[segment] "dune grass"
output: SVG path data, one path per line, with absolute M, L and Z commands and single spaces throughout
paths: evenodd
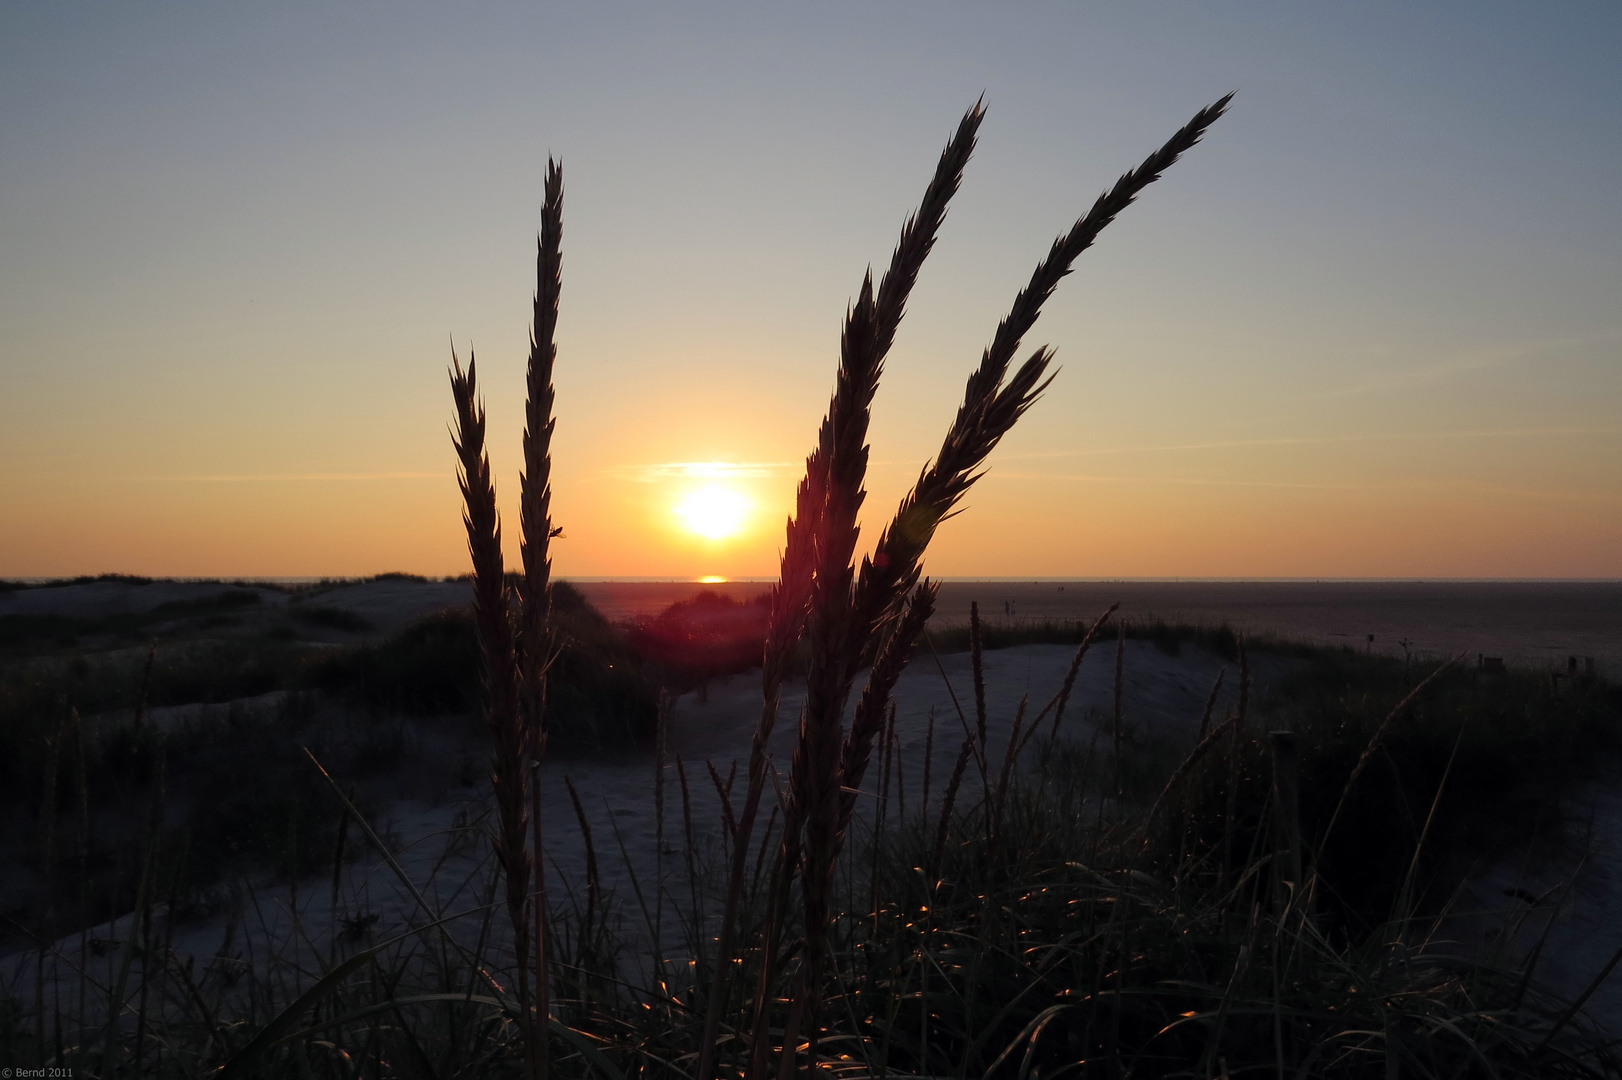
M 1365 769 L 1352 796 L 1440 807 L 1427 837 L 1388 845 L 1398 857 L 1349 868 L 1385 884 L 1353 908 L 1327 859 L 1315 905 L 1304 911 L 1275 871 L 1281 844 L 1266 731 L 1293 707 L 1293 694 L 1251 706 L 1250 722 L 1232 741 L 1215 721 L 1215 746 L 1183 770 L 1184 755 L 1123 740 L 1128 769 L 1112 762 L 1107 717 L 1090 725 L 1071 715 L 1050 740 L 1051 701 L 1024 710 L 1041 728 L 1028 742 L 1007 722 L 1017 703 L 991 701 L 984 779 L 971 744 L 925 789 L 902 790 L 896 741 L 881 730 L 871 769 L 872 810 L 856 814 L 835 881 L 827 960 L 831 973 L 818 1042 L 821 1070 L 848 1076 L 1246 1075 L 1366 1076 L 1608 1076 L 1619 1066 L 1578 1021 L 1556 1028 L 1567 1004 L 1547 997 L 1516 955 L 1472 952 L 1448 940 L 1448 901 L 1461 869 L 1447 858 L 1447 829 L 1469 820 L 1457 762 L 1441 782 Z M 192 1076 L 235 1061 L 234 1075 L 449 1077 L 523 1072 L 522 1011 L 512 992 L 512 941 L 500 932 L 499 870 L 488 857 L 471 882 L 415 881 L 423 896 L 464 894 L 450 904 L 431 903 L 411 921 L 415 931 L 388 941 L 341 923 L 321 932 L 322 964 L 298 969 L 299 944 L 258 930 L 259 962 L 189 969 L 164 955 L 165 893 L 148 884 L 141 950 L 129 967 L 115 1075 L 132 1075 L 141 1041 L 144 1075 Z M 672 827 L 673 859 L 614 894 L 596 880 L 562 883 L 548 914 L 552 1076 L 695 1076 L 736 822 L 712 845 L 690 827 Z M 1371 734 L 1413 686 L 1401 669 L 1362 672 L 1356 716 L 1323 718 L 1346 735 L 1338 744 L 1300 732 L 1300 823 L 1311 863 L 1326 815 L 1309 794 L 1316 786 L 1337 796 Z M 115 945 L 92 985 L 90 1016 L 48 1006 L 40 1056 L 33 1008 L 18 1002 L 0 1031 L 7 1052 L 97 1073 L 106 1050 L 106 1000 L 120 969 Z M 755 843 L 737 910 L 739 989 L 724 1010 L 712 1073 L 735 1077 L 748 1069 L 747 1013 L 774 898 Z M 1393 760 L 1409 762 L 1413 746 L 1451 743 L 1484 718 L 1476 706 L 1438 707 L 1471 692 L 1458 672 L 1388 729 Z M 1615 689 L 1597 683 L 1563 715 L 1531 674 L 1510 673 L 1500 695 L 1535 707 L 1538 720 L 1579 736 L 1587 723 L 1614 723 Z M 357 825 L 329 820 L 313 846 L 330 859 L 338 834 L 367 845 Z M 1183 776 L 1153 828 L 1143 830 L 1144 808 L 1162 795 L 1168 774 Z M 1306 680 L 1334 686 L 1336 655 L 1327 650 Z M 658 933 L 654 911 L 661 900 L 686 912 Z M 617 858 L 615 838 L 597 835 L 595 861 Z M 793 997 L 780 991 L 769 1002 L 775 1018 L 789 1015 Z M 146 987 L 146 1033 L 136 1038 L 141 989 Z M 1220 828 L 1235 776 L 1231 836 Z M 1551 761 L 1577 745 L 1540 742 Z M 1112 664 L 1108 641 L 1087 662 Z M 791 908 L 783 937 L 804 926 Z
M 645 660 L 621 632 L 607 623 L 571 585 L 557 581 L 550 590 L 550 618 L 555 647 L 549 674 L 549 690 L 545 705 L 550 744 L 565 752 L 647 744 L 652 739 L 659 687 L 669 679 L 669 673 Z M 474 620 L 467 611 L 448 611 L 423 619 L 380 641 L 347 649 L 311 664 L 301 682 L 356 707 L 380 714 L 395 712 L 417 716 L 473 712 L 480 707 L 482 659 Z
M 46 650 L 73 646 L 86 637 L 135 638 L 157 625 L 198 619 L 206 625 L 227 625 L 245 609 L 261 604 L 261 594 L 252 588 L 230 588 L 201 599 L 169 602 L 141 612 L 93 617 L 80 617 L 51 614 L 0 614 L 0 650 Z

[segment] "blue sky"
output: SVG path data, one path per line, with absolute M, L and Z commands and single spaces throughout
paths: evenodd
M 831 387 L 840 318 L 868 263 L 883 263 L 959 114 L 984 92 L 989 111 L 978 152 L 915 296 L 874 415 L 871 509 L 885 513 L 938 441 L 981 346 L 1050 239 L 1203 104 L 1236 89 L 1233 111 L 1083 257 L 1028 342 L 1054 345 L 1062 371 L 1050 394 L 999 450 L 967 513 L 941 535 L 931 568 L 943 574 L 1305 576 L 1622 576 L 1622 82 L 1616 5 L 1042 4 L 141 5 L 17 3 L 0 10 L 0 563 L 0 574 L 458 572 L 463 558 L 446 430 L 448 341 L 478 348 L 503 492 L 514 495 L 536 212 L 548 152 L 566 167 L 565 278 L 558 375 L 558 568 L 578 575 L 768 573 L 795 478 Z M 756 509 L 751 527 L 723 542 L 681 532 L 682 462 L 717 462 Z

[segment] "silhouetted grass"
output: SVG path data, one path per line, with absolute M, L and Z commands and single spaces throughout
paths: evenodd
M 116 583 L 130 585 L 148 585 L 154 583 L 155 579 L 134 575 L 115 573 L 108 573 L 97 575 L 84 575 L 68 578 L 55 578 L 37 582 L 29 582 L 0 579 L 0 592 L 58 588 L 68 586 L 101 583 Z
M 289 616 L 295 621 L 321 628 L 353 633 L 364 633 L 377 629 L 372 622 L 359 614 L 342 609 L 308 604 L 294 604 L 289 606 Z
M 260 593 L 251 589 L 230 589 L 202 599 L 168 602 L 145 611 L 93 617 L 81 617 L 50 614 L 0 614 L 0 649 L 34 649 L 71 648 L 82 638 L 95 636 L 138 637 L 144 630 L 161 624 L 225 617 L 262 603 Z
M 552 586 L 558 653 L 552 662 L 547 708 L 551 736 L 560 748 L 573 749 L 642 742 L 652 735 L 660 673 L 650 670 L 617 630 L 608 624 L 573 587 L 559 581 Z M 307 685 L 372 711 L 397 711 L 415 715 L 474 712 L 479 706 L 481 660 L 471 615 L 463 610 L 431 615 L 378 643 L 356 646 L 313 664 Z
M 9 896 L 11 923 L 0 937 L 13 939 L 17 925 L 34 926 L 44 910 L 55 910 L 58 932 L 94 924 L 130 911 L 147 860 L 142 843 L 151 848 L 151 865 L 183 912 L 207 910 L 215 887 L 240 876 L 252 877 L 268 870 L 281 877 L 307 875 L 322 868 L 329 856 L 340 803 L 310 766 L 303 745 L 325 753 L 343 775 L 364 778 L 382 754 L 388 766 L 399 764 L 403 751 L 393 731 L 381 723 L 318 717 L 309 698 L 293 695 L 279 702 L 257 706 L 235 704 L 216 714 L 161 727 L 139 717 L 89 731 L 77 730 L 71 713 L 44 736 L 59 741 L 54 798 L 41 791 L 38 772 L 8 794 L 29 796 L 33 807 L 54 816 L 57 841 L 53 865 L 45 865 L 40 849 L 25 849 L 20 863 L 36 876 L 33 888 Z M 162 825 L 147 835 L 154 802 L 163 805 Z M 14 820 L 22 807 L 8 798 L 0 813 Z
M 1541 839 L 1558 844 L 1566 827 L 1559 804 L 1576 783 L 1594 776 L 1622 745 L 1622 690 L 1593 678 L 1554 682 L 1542 672 L 1517 669 L 1496 672 L 1463 665 L 1444 672 L 1426 691 L 1407 720 L 1394 726 L 1343 810 L 1330 847 L 1318 855 L 1330 907 L 1365 930 L 1386 914 L 1407 871 L 1411 850 L 1431 810 L 1431 798 L 1453 761 L 1447 796 L 1437 807 L 1419 870 L 1432 887 L 1418 890 L 1423 906 L 1434 912 L 1464 869 L 1494 855 Z M 1283 673 L 1251 706 L 1250 734 L 1241 739 L 1240 842 L 1248 842 L 1261 820 L 1271 780 L 1266 731 L 1292 730 L 1301 749 L 1302 825 L 1308 832 L 1326 825 L 1340 795 L 1340 785 L 1390 707 L 1429 670 L 1412 661 L 1335 646 L 1246 637 L 1252 658 L 1284 658 Z M 1240 637 L 1229 628 L 1124 619 L 1126 639 L 1150 642 L 1169 656 L 1196 647 L 1236 663 Z M 1086 631 L 1085 621 L 1031 621 L 983 625 L 984 648 L 997 649 L 1034 644 L 1078 644 Z M 967 651 L 970 631 L 965 624 L 930 632 L 940 652 Z M 1217 832 L 1224 828 L 1222 806 L 1213 806 L 1185 828 Z
M 1555 687 L 1546 675 L 1528 671 L 1487 672 L 1463 666 L 1443 672 L 1415 703 L 1409 716 L 1392 725 L 1348 799 L 1327 848 L 1315 853 L 1333 905 L 1364 930 L 1391 908 L 1445 773 L 1447 787 L 1436 809 L 1420 864 L 1420 909 L 1433 912 L 1451 899 L 1451 888 L 1473 865 L 1534 842 L 1547 851 L 1572 837 L 1560 806 L 1576 784 L 1595 776 L 1622 744 L 1622 689 L 1596 679 Z M 1291 669 L 1261 706 L 1257 729 L 1286 728 L 1296 731 L 1301 756 L 1301 818 L 1307 836 L 1324 827 L 1335 810 L 1342 783 L 1394 700 L 1418 681 L 1422 670 L 1398 659 L 1325 648 Z M 1268 771 L 1264 747 L 1252 741 L 1245 769 L 1259 802 Z
M 858 818 L 829 923 L 831 980 L 819 1042 L 828 1069 L 849 1077 L 1222 1076 L 1386 1077 L 1593 1077 L 1617 1075 L 1618 1062 L 1578 1025 L 1556 1026 L 1563 1012 L 1510 954 L 1472 956 L 1434 943 L 1436 923 L 1396 901 L 1417 837 L 1387 838 L 1398 859 L 1368 862 L 1393 900 L 1382 910 L 1371 895 L 1363 921 L 1342 918 L 1343 889 L 1325 887 L 1315 910 L 1293 903 L 1276 878 L 1278 836 L 1265 763 L 1240 739 L 1239 835 L 1224 863 L 1221 834 L 1199 828 L 1225 807 L 1229 752 L 1218 745 L 1159 828 L 1143 833 L 1140 813 L 1177 760 L 1162 748 L 1126 744 L 1139 763 L 1113 795 L 1118 773 L 1085 738 L 1050 744 L 1039 736 L 1003 791 L 966 770 L 947 811 L 941 791 L 898 798 L 893 744 L 874 759 L 873 789 L 887 816 Z M 323 966 L 332 982 L 322 1011 L 291 1004 L 323 971 L 287 980 L 296 942 L 258 939 L 255 966 L 205 968 L 193 996 L 173 968 L 138 967 L 130 1001 L 142 979 L 168 979 L 148 1034 L 148 1075 L 194 1077 L 231 1060 L 267 1076 L 350 1077 L 354 1067 L 397 1078 L 513 1074 L 520 1055 L 519 1014 L 502 975 L 509 961 L 485 925 L 457 952 L 423 931 L 378 951 L 340 925 L 305 930 L 362 967 Z M 701 958 L 699 970 L 672 961 L 655 982 L 621 937 L 640 918 L 635 898 L 602 893 L 592 906 L 553 909 L 551 1076 L 692 1076 L 708 982 L 701 974 L 722 892 L 700 864 L 694 881 L 643 879 L 643 891 L 698 903 L 664 951 Z M 276 746 L 317 731 L 292 714 L 252 722 L 189 749 L 170 743 L 170 799 L 200 798 L 238 820 L 231 833 L 279 868 L 318 871 L 333 851 L 335 795 L 311 790 Z M 1303 711 L 1344 736 L 1321 747 L 1302 733 L 1302 824 L 1310 846 L 1324 823 L 1314 785 L 1338 796 L 1371 731 L 1415 681 L 1400 664 L 1324 650 L 1287 685 Z M 1426 745 L 1452 745 L 1460 720 L 1558 734 L 1613 720 L 1617 689 L 1596 683 L 1568 700 L 1542 694 L 1538 683 L 1456 672 L 1392 727 L 1385 746 L 1402 762 Z M 1447 822 L 1474 814 L 1459 761 L 1445 783 L 1420 769 L 1383 780 L 1370 768 L 1368 805 L 1393 796 L 1439 809 L 1425 846 L 1445 850 Z M 64 1016 L 62 1050 L 35 1054 L 33 1006 L 17 1002 L 0 1026 L 0 1051 L 94 1067 L 104 1052 L 99 1025 Z M 250 1036 L 291 1006 L 299 1035 L 241 1058 Z M 300 793 L 259 804 L 257 822 L 243 822 L 231 788 L 262 783 Z M 193 825 L 189 850 L 227 861 L 250 854 Z M 745 1046 L 724 1033 L 713 1075 L 740 1077 Z M 267 765 L 260 779 L 207 753 L 236 746 Z M 760 927 L 768 894 L 746 888 L 738 914 L 746 927 Z M 130 840 L 121 904 L 133 905 L 142 840 Z M 157 839 L 165 873 L 188 841 L 182 828 Z M 746 934 L 739 959 L 745 984 L 760 965 L 759 940 Z M 1444 859 L 1423 875 L 1444 892 L 1461 867 Z M 1554 737 L 1543 750 L 1551 764 L 1585 744 Z M 118 1076 L 133 1072 L 134 1031 L 120 1040 Z M 331 737 L 317 751 L 335 763 L 354 759 Z M 218 772 L 217 787 L 194 789 L 193 770 Z M 1283 718 L 1258 704 L 1251 729 Z M 473 896 L 454 909 L 486 920 Z M 229 1011 L 210 1021 L 198 998 Z
M 1149 641 L 1166 655 L 1177 656 L 1185 646 L 1203 648 L 1226 660 L 1237 662 L 1241 635 L 1251 648 L 1289 657 L 1318 656 L 1328 648 L 1269 635 L 1242 635 L 1225 624 L 1213 625 L 1169 622 L 1156 618 L 1122 618 L 1126 639 Z M 990 650 L 1037 644 L 1078 645 L 1091 625 L 1087 620 L 1039 619 L 1017 618 L 1012 620 L 984 621 L 981 629 L 983 648 Z M 942 653 L 969 651 L 970 631 L 967 622 L 952 621 L 929 629 L 929 637 L 935 648 Z
M 673 603 L 655 617 L 639 620 L 627 628 L 626 639 L 645 659 L 666 669 L 673 681 L 685 689 L 709 679 L 746 671 L 761 665 L 770 619 L 770 595 L 764 594 L 751 601 L 740 601 L 705 589 L 689 600 Z
M 463 612 L 442 612 L 419 621 L 378 643 L 357 646 L 316 663 L 308 676 L 312 687 L 372 711 L 393 710 L 420 715 L 449 712 L 467 712 L 476 707 L 478 690 L 478 653 L 470 616 Z

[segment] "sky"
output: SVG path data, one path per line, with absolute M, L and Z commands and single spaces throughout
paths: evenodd
M 841 321 L 868 265 L 883 267 L 959 116 L 984 94 L 981 143 L 910 303 L 874 407 L 864 541 L 868 545 L 942 437 L 982 347 L 1051 240 L 1203 105 L 1235 90 L 1231 113 L 1084 254 L 1025 343 L 1054 347 L 1060 373 L 930 549 L 928 572 L 959 577 L 1622 577 L 1622 8 L 1614 4 L 1032 3 L 40 3 L 0 6 L 0 576 L 457 574 L 468 568 L 449 436 L 451 347 L 477 357 L 510 556 L 515 555 L 523 388 L 542 179 L 549 154 L 561 159 L 566 183 L 554 453 L 555 571 L 567 577 L 773 575 L 793 492 L 832 387 Z

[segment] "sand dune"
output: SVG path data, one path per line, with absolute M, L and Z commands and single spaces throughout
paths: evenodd
M 942 590 L 942 621 L 955 621 L 974 598 L 991 623 L 1089 618 L 1118 598 L 1137 614 L 1230 625 L 1311 641 L 1354 643 L 1374 632 L 1377 647 L 1390 648 L 1392 635 L 1415 651 L 1473 650 L 1549 664 L 1571 651 L 1622 660 L 1622 587 L 1611 585 L 1321 585 L 1265 583 L 950 583 Z M 585 846 L 562 778 L 570 776 L 581 793 L 606 885 L 617 897 L 621 932 L 644 949 L 652 942 L 635 904 L 630 874 L 649 896 L 662 879 L 671 893 L 661 921 L 673 928 L 686 887 L 680 845 L 682 814 L 675 756 L 686 765 L 699 848 L 713 851 L 721 813 L 707 764 L 723 774 L 745 759 L 759 706 L 758 673 L 745 673 L 680 698 L 673 713 L 666 773 L 665 844 L 657 843 L 653 761 L 648 754 L 550 760 L 543 769 L 548 885 L 553 904 L 568 906 L 584 889 Z M 1582 992 L 1622 939 L 1622 774 L 1573 793 L 1568 802 L 1580 843 L 1571 851 L 1501 860 L 1477 873 L 1457 910 L 1492 914 L 1462 916 L 1453 926 L 1466 944 L 1509 933 L 1525 951 L 1551 926 L 1538 976 L 1569 996 Z M 278 950 L 286 963 L 313 964 L 315 951 L 380 940 L 424 921 L 416 901 L 374 851 L 349 868 L 335 906 L 327 879 L 251 887 L 239 892 L 233 962 L 261 966 Z M 438 910 L 475 909 L 489 874 L 484 785 L 461 787 L 447 779 L 442 798 L 395 800 L 375 822 L 404 873 Z M 972 709 L 967 656 L 922 653 L 897 687 L 897 731 L 903 751 L 891 809 L 921 810 L 929 717 L 935 720 L 929 799 L 935 804 L 964 732 L 957 705 Z M 1125 713 L 1137 744 L 1186 742 L 1222 660 L 1193 646 L 1173 657 L 1133 640 L 1125 653 Z M 0 613 L 71 613 L 88 616 L 141 610 L 218 593 L 218 583 L 91 584 L 0 594 Z M 1021 694 L 1039 708 L 1058 686 L 1073 650 L 1037 644 L 986 654 L 993 755 L 999 755 Z M 385 633 L 435 610 L 465 603 L 467 584 L 384 580 L 334 588 L 305 601 L 356 613 Z M 1089 656 L 1063 730 L 1077 744 L 1091 743 L 1110 707 L 1113 643 Z M 582 583 L 581 590 L 613 620 L 651 613 L 708 586 L 676 583 Z M 223 912 L 175 926 L 175 951 L 204 965 L 221 951 L 230 917 Z M 65 995 L 76 993 L 75 967 L 95 973 L 117 961 L 118 949 L 83 949 L 76 935 L 61 942 L 57 977 Z M 779 769 L 787 769 L 802 688 L 789 686 L 772 747 Z M 32 996 L 31 953 L 8 958 L 3 973 L 8 992 Z M 1594 998 L 1593 1015 L 1622 1016 L 1622 980 L 1613 980 Z M 1259 693 L 1279 674 L 1285 662 L 1262 655 L 1256 662 Z M 122 941 L 126 918 L 90 932 L 95 943 Z M 377 916 L 353 941 L 343 926 L 358 916 Z M 763 586 L 739 582 L 720 590 L 743 600 Z M 666 934 L 666 956 L 681 952 Z
M 666 771 L 665 845 L 661 856 L 654 808 L 655 764 L 650 754 L 550 760 L 543 769 L 542 815 L 546 826 L 548 888 L 554 904 L 568 905 L 583 895 L 586 847 L 562 778 L 574 780 L 592 829 L 605 886 L 617 897 L 621 932 L 646 951 L 652 940 L 637 910 L 630 874 L 649 896 L 662 875 L 669 893 L 664 925 L 679 927 L 678 912 L 688 894 L 681 854 L 682 806 L 675 757 L 684 760 L 701 863 L 713 852 L 722 815 L 708 764 L 725 776 L 735 760 L 743 769 L 759 708 L 758 671 L 714 682 L 705 695 L 685 694 L 673 708 Z M 344 919 L 376 915 L 363 940 L 380 941 L 425 920 L 417 902 L 375 850 L 350 867 L 336 906 L 328 877 L 241 889 L 233 903 L 243 928 L 234 932 L 230 954 L 263 972 L 272 953 L 283 963 L 314 966 L 336 941 L 340 950 L 357 946 L 344 934 Z M 395 801 L 375 822 L 402 871 L 438 910 L 459 911 L 477 907 L 489 873 L 485 785 L 462 789 L 447 778 L 444 799 Z M 936 807 L 965 731 L 953 699 L 963 704 L 973 725 L 972 683 L 966 654 L 917 659 L 897 686 L 897 732 L 902 748 L 893 814 L 904 797 L 913 816 L 925 807 L 923 783 L 931 713 L 935 721 L 929 802 Z M 1187 740 L 1222 661 L 1214 655 L 1192 648 L 1173 658 L 1140 641 L 1127 643 L 1123 707 L 1136 740 Z M 1019 698 L 1028 694 L 1036 710 L 1056 692 L 1074 652 L 1067 646 L 1025 646 L 985 654 L 992 759 L 999 762 Z M 1063 724 L 1066 737 L 1084 746 L 1092 741 L 1113 697 L 1113 648 L 1103 648 L 1088 656 Z M 65 999 L 77 994 L 77 968 L 100 978 L 112 970 L 128 927 L 128 917 L 91 930 L 88 955 L 77 934 L 61 941 L 57 978 Z M 175 926 L 173 945 L 178 956 L 205 966 L 221 951 L 232 915 L 224 911 Z M 779 769 L 787 771 L 804 686 L 792 683 L 786 690 L 771 751 Z M 3 975 L 8 992 L 32 995 L 32 953 L 7 960 Z M 476 936 L 476 920 L 468 920 L 458 935 Z M 1259 681 L 1269 678 L 1266 661 L 1257 664 Z M 861 813 L 871 809 L 873 798 L 862 799 Z M 681 953 L 666 940 L 666 955 Z

